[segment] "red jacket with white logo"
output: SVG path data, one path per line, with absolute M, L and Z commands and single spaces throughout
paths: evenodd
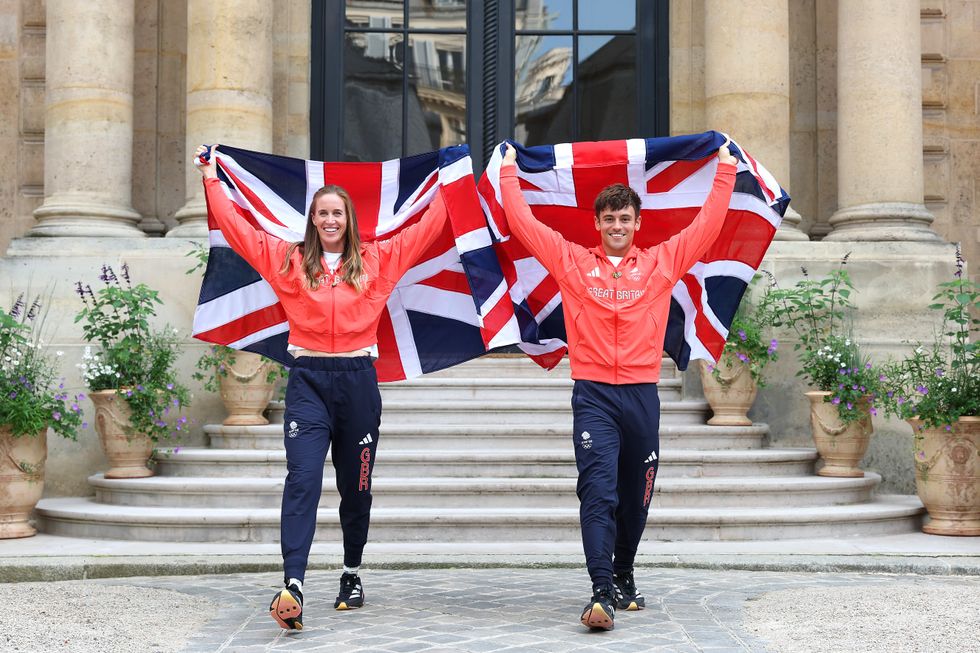
M 360 292 L 339 280 L 339 276 L 328 271 L 316 291 L 307 286 L 300 247 L 293 250 L 291 266 L 286 274 L 279 274 L 290 243 L 253 228 L 236 210 L 234 203 L 226 196 L 217 178 L 204 181 L 208 209 L 231 248 L 243 258 L 269 283 L 283 307 L 289 324 L 289 343 L 305 349 L 327 352 L 345 352 L 368 348 L 378 342 L 377 331 L 382 312 L 399 279 L 436 240 L 444 228 L 447 212 L 440 192 L 420 221 L 388 239 L 361 244 L 363 271 Z
M 713 185 L 705 203 L 692 223 L 668 240 L 649 248 L 631 247 L 617 267 L 607 258 L 602 245 L 589 249 L 565 240 L 560 234 L 536 220 L 521 192 L 515 165 L 500 168 L 500 187 L 503 205 L 511 232 L 555 279 L 561 291 L 572 378 L 613 384 L 654 383 L 659 381 L 664 340 L 672 287 L 710 247 L 721 231 L 734 185 L 736 168 L 732 165 L 719 163 Z

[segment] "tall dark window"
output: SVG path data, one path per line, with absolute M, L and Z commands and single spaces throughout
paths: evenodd
M 419 153 L 462 142 L 469 142 L 477 171 L 483 166 L 493 144 L 510 137 L 527 144 L 667 135 L 667 0 L 313 0 L 311 118 L 312 156 L 332 160 L 382 160 Z

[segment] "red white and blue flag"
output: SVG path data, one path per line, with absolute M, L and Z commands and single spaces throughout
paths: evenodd
M 600 241 L 594 226 L 594 198 L 603 187 L 617 182 L 631 186 L 640 196 L 643 229 L 636 234 L 635 245 L 647 248 L 671 237 L 694 219 L 710 191 L 717 166 L 717 150 L 725 141 L 724 135 L 713 131 L 696 135 L 527 147 L 514 144 L 518 153 L 518 174 L 523 193 L 536 218 L 569 240 L 591 248 Z M 746 287 L 756 272 L 791 199 L 761 164 L 733 141 L 731 151 L 739 160 L 734 191 L 721 235 L 701 259 L 674 287 L 663 349 L 683 371 L 691 359 L 718 360 L 734 315 Z M 490 304 L 491 312 L 481 312 L 486 329 L 494 332 L 498 343 L 515 342 L 545 368 L 553 368 L 567 349 L 559 286 L 511 234 L 500 203 L 499 172 L 504 147 L 502 143 L 495 151 L 478 187 L 505 283 L 495 293 L 508 292 L 511 302 Z
M 379 327 L 377 371 L 380 381 L 400 380 L 439 370 L 484 354 L 495 335 L 482 328 L 477 308 L 487 312 L 487 298 L 479 290 L 497 286 L 484 280 L 487 275 L 500 275 L 476 191 L 468 146 L 452 147 L 421 155 L 377 163 L 329 163 L 259 153 L 221 145 L 216 154 L 220 181 L 240 214 L 252 226 L 291 243 L 303 241 L 308 207 L 314 193 L 325 184 L 337 184 L 349 191 L 356 209 L 360 234 L 364 241 L 390 237 L 422 217 L 441 186 L 450 217 L 444 234 L 401 279 L 388 302 Z M 293 358 L 287 352 L 288 326 L 284 311 L 269 284 L 232 249 L 209 217 L 210 252 L 194 320 L 193 335 L 201 340 L 261 354 L 290 366 Z M 496 270 L 482 271 L 488 260 Z

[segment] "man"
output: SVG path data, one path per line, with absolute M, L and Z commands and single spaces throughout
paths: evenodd
M 645 250 L 633 246 L 634 235 L 641 228 L 640 197 L 631 188 L 618 184 L 604 188 L 595 199 L 595 229 L 600 232 L 601 245 L 591 249 L 566 241 L 560 234 L 537 221 L 523 197 L 517 177 L 515 149 L 508 144 L 500 172 L 502 203 L 512 235 L 540 262 L 558 284 L 561 291 L 572 377 L 575 381 L 572 398 L 574 447 L 579 477 L 577 486 L 582 534 L 587 566 L 593 585 L 593 594 L 580 619 L 588 628 L 612 630 L 616 609 L 642 609 L 645 603 L 633 580 L 633 562 L 645 524 L 659 460 L 659 398 L 657 392 L 671 292 L 676 283 L 708 249 L 721 231 L 733 189 L 737 160 L 728 152 L 728 140 L 719 150 L 714 184 L 703 207 L 691 224 L 668 240 Z

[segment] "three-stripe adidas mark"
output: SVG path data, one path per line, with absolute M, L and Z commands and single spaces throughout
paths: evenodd
M 643 463 L 648 464 L 658 459 L 658 457 L 655 451 L 652 451 L 651 453 Z
M 360 440 L 359 445 L 367 445 L 373 442 L 373 438 L 371 434 L 370 433 Z

